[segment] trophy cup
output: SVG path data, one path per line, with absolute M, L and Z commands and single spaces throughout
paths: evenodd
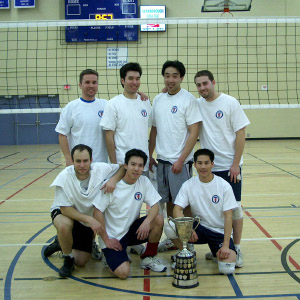
M 176 256 L 176 266 L 174 272 L 172 285 L 178 288 L 182 288 L 186 289 L 195 287 L 199 285 L 196 267 L 196 257 L 194 253 L 190 252 L 187 248 L 187 243 L 191 236 L 193 231 L 197 228 L 200 222 L 200 218 L 197 216 L 194 218 L 190 217 L 186 217 L 174 218 L 169 217 L 168 221 L 172 229 L 173 229 L 172 225 L 170 223 L 170 219 L 175 225 L 176 232 L 175 229 L 174 231 L 183 243 L 183 250 L 179 252 Z M 197 225 L 193 230 L 193 224 L 195 220 L 199 220 Z

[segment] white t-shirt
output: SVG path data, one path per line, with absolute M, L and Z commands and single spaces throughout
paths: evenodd
M 117 183 L 116 188 L 112 194 L 102 194 L 102 197 L 94 200 L 93 205 L 99 210 L 104 213 L 106 231 L 110 239 L 111 238 L 115 238 L 119 240 L 126 234 L 134 221 L 139 218 L 140 212 L 143 202 L 147 204 L 151 207 L 157 203 L 158 203 L 161 198 L 160 196 L 153 186 L 148 178 L 141 175 L 135 184 L 128 184 L 122 180 Z M 99 243 L 101 248 L 106 248 L 105 244 L 101 238 L 99 238 Z
M 101 119 L 107 102 L 107 100 L 97 98 L 93 101 L 87 101 L 80 98 L 69 102 L 62 111 L 59 121 L 55 129 L 56 132 L 67 136 L 70 150 L 77 144 L 84 144 L 90 146 L 93 151 L 93 162 L 107 162 L 108 158 L 103 130 L 99 125 Z
M 176 162 L 182 153 L 189 135 L 188 126 L 196 123 L 202 121 L 202 116 L 196 100 L 194 96 L 184 89 L 182 89 L 175 95 L 170 95 L 167 93 L 161 93 L 154 98 L 153 105 L 153 126 L 157 128 L 156 147 L 157 158 L 173 163 Z M 193 154 L 192 151 L 188 156 L 185 162 L 192 160 Z
M 137 99 L 132 99 L 126 98 L 122 93 L 108 101 L 104 115 L 100 123 L 104 130 L 111 130 L 115 132 L 114 137 L 117 162 L 123 165 L 126 152 L 134 148 L 142 150 L 149 156 L 148 145 L 148 128 L 151 127 L 152 119 L 151 106 L 149 100 L 145 101 L 141 100 L 139 95 L 137 95 Z M 144 170 L 148 171 L 148 162 Z
M 215 175 L 212 181 L 208 183 L 201 182 L 198 176 L 195 176 L 186 181 L 182 186 L 176 198 L 174 203 L 184 208 L 190 205 L 193 216 L 200 215 L 200 224 L 213 231 L 224 234 L 224 211 L 236 208 L 237 204 L 230 184 L 220 177 Z
M 201 148 L 207 148 L 214 152 L 215 156 L 213 171 L 220 171 L 229 170 L 234 159 L 235 153 L 235 148 L 236 132 L 250 124 L 250 123 L 239 102 L 234 97 L 221 93 L 219 97 L 212 101 L 207 101 L 203 98 L 196 99 L 199 103 L 203 118 L 203 123 L 200 129 L 199 136 Z M 243 161 L 243 156 L 239 164 L 242 165 Z
M 86 187 L 86 181 L 80 181 L 77 177 L 73 165 L 67 167 L 62 171 L 58 175 L 50 186 L 55 188 L 55 198 L 53 203 L 51 207 L 51 211 L 55 208 L 62 206 L 73 207 L 81 213 L 85 214 L 89 216 L 93 216 L 93 208 L 92 204 L 97 198 L 100 202 L 101 194 L 100 189 L 104 183 L 104 181 L 108 179 L 119 169 L 119 164 L 96 163 L 92 163 L 91 167 L 87 190 Z M 83 225 L 88 226 L 88 225 L 83 223 Z

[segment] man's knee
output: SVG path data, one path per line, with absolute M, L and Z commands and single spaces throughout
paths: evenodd
M 129 262 L 125 262 L 123 263 L 112 272 L 119 278 L 122 279 L 127 279 L 129 275 L 130 269 L 130 267 Z
M 232 217 L 233 221 L 234 220 L 242 219 L 243 217 L 243 213 L 241 205 L 241 202 L 237 202 L 238 206 L 237 208 L 233 210 Z
M 57 216 L 56 216 L 53 223 L 54 223 L 54 225 L 58 231 L 58 232 L 65 233 L 63 232 L 68 232 L 72 231 L 74 221 L 68 217 L 65 216 L 61 214 Z
M 226 262 L 218 261 L 218 265 L 219 271 L 220 273 L 226 275 L 233 274 L 235 271 L 235 262 Z
M 165 221 L 164 228 L 164 232 L 167 237 L 172 240 L 178 238 L 176 232 L 175 225 L 171 220 L 169 224 L 168 220 L 166 223 Z
M 154 220 L 154 224 L 156 227 L 160 227 L 163 228 L 164 224 L 164 219 L 162 215 L 157 215 L 155 219 Z

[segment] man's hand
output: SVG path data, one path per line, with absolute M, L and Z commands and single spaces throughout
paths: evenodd
M 223 245 L 218 251 L 217 253 L 217 257 L 221 260 L 227 259 L 229 257 L 230 253 L 230 249 L 227 247 Z
M 91 217 L 90 217 L 88 221 L 88 223 L 91 228 L 94 232 L 94 233 L 99 235 L 101 234 L 99 233 L 103 231 L 103 227 L 95 218 Z
M 198 239 L 198 236 L 196 232 L 194 231 L 193 231 L 190 239 L 189 242 L 194 243 L 196 243 Z
M 149 98 L 146 94 L 142 92 L 138 92 L 138 94 L 139 94 L 142 101 L 147 101 Z
M 152 173 L 153 171 L 153 166 L 157 166 L 158 165 L 155 159 L 151 156 L 149 160 L 149 169 Z
M 239 182 L 241 178 L 237 175 L 240 175 L 240 169 L 239 165 L 235 166 L 236 165 L 232 165 L 230 168 L 229 173 L 230 171 L 230 181 L 235 183 Z
M 104 194 L 108 193 L 112 193 L 115 189 L 117 182 L 118 181 L 113 178 L 111 178 L 111 179 L 104 183 L 104 184 L 100 189 L 104 191 Z
M 112 249 L 116 251 L 121 251 L 123 249 L 121 244 L 120 244 L 119 240 L 115 239 L 109 239 L 105 241 L 105 243 L 107 247 L 107 248 Z
M 172 165 L 172 171 L 174 174 L 178 174 L 182 171 L 183 165 L 183 163 L 178 160 Z
M 150 231 L 150 223 L 147 219 L 147 217 L 139 227 L 136 233 L 137 233 L 137 239 L 139 240 L 143 240 L 147 239 L 148 236 Z

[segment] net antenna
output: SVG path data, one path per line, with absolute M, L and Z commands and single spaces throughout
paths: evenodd
M 231 14 L 231 16 L 233 16 L 232 12 L 235 11 L 250 11 L 251 8 L 251 4 L 252 0 L 234 0 L 236 1 L 228 0 L 204 0 L 204 3 L 202 7 L 202 12 L 222 12 L 221 16 L 227 13 Z

